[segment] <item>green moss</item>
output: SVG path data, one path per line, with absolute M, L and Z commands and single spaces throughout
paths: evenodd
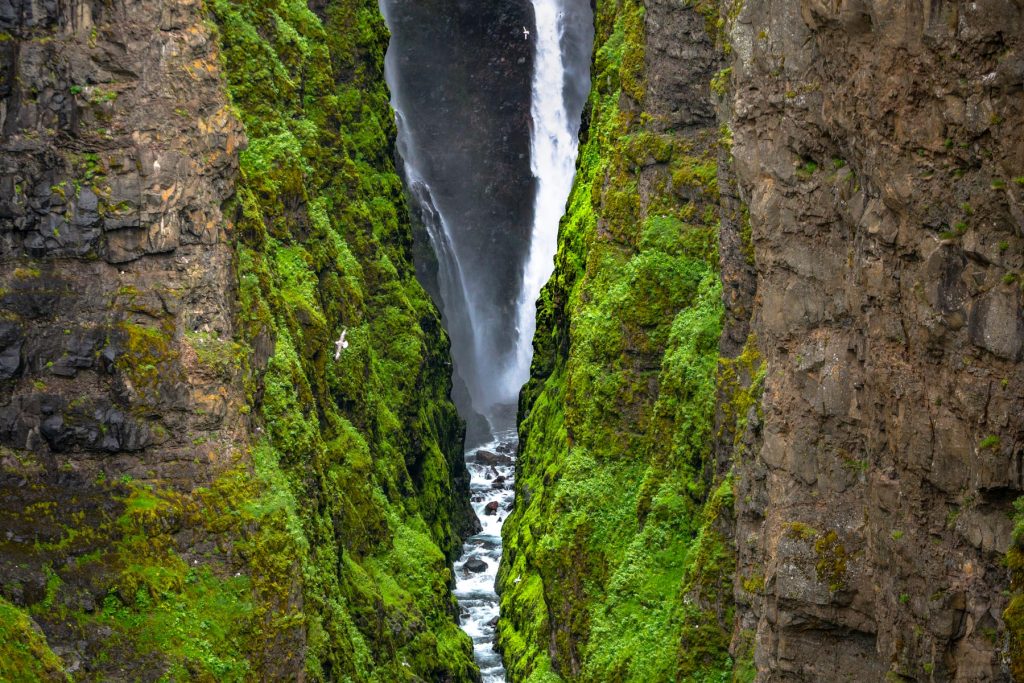
M 65 672 L 62 661 L 51 650 L 44 635 L 26 612 L 0 598 L 0 680 L 16 683 L 34 683 L 38 681 L 52 681 L 71 680 Z
M 1014 504 L 1014 518 L 1013 541 L 1006 555 L 1006 563 L 1010 573 L 1010 583 L 1011 597 L 1003 616 L 1009 638 L 1009 648 L 1010 668 L 1014 679 L 1024 679 L 1024 497 L 1017 499 Z
M 170 379 L 171 373 L 179 372 L 172 363 L 178 355 L 172 344 L 171 330 L 165 325 L 154 328 L 124 321 L 118 325 L 112 333 L 119 341 L 122 350 L 115 362 L 115 366 L 124 376 L 136 392 L 146 397 L 155 398 L 161 383 Z
M 754 661 L 755 633 L 749 629 L 741 629 L 736 640 L 734 669 L 731 679 L 732 683 L 753 683 L 756 679 L 757 670 Z
M 797 177 L 802 180 L 809 180 L 818 169 L 818 164 L 812 160 L 806 160 L 798 166 L 796 173 Z
M 718 129 L 685 136 L 653 132 L 647 115 L 619 110 L 622 92 L 642 104 L 643 13 L 636 5 L 599 2 L 589 134 L 580 151 L 579 169 L 560 232 L 555 272 L 540 297 L 532 377 L 522 393 L 517 505 L 504 526 L 505 559 L 499 573 L 502 615 L 498 633 L 511 679 L 532 682 L 562 680 L 720 680 L 732 670 L 728 650 L 732 627 L 732 576 L 735 565 L 731 544 L 721 533 L 732 513 L 732 477 L 714 477 L 712 444 L 722 308 L 718 268 Z M 636 178 L 645 173 L 644 202 Z
M 788 537 L 801 540 L 812 540 L 819 536 L 820 532 L 813 527 L 802 522 L 790 522 L 785 524 L 785 532 Z
M 18 266 L 14 269 L 13 273 L 14 279 L 23 280 L 39 278 L 41 276 L 41 272 L 38 268 Z
M 626 0 L 621 11 L 624 40 L 624 48 L 622 53 L 620 71 L 620 80 L 622 91 L 631 97 L 637 102 L 642 102 L 646 88 L 645 49 L 645 28 L 644 24 L 645 12 L 643 5 Z
M 747 578 L 742 579 L 741 584 L 744 591 L 753 594 L 759 593 L 764 589 L 765 583 L 764 575 L 757 574 Z
M 382 72 L 387 33 L 375 3 L 365 0 L 330 0 L 317 15 L 301 2 L 282 0 L 256 5 L 235 0 L 215 0 L 208 5 L 218 29 L 231 99 L 245 126 L 250 145 L 241 155 L 241 175 L 234 210 L 241 338 L 227 342 L 194 335 L 188 339 L 203 364 L 222 374 L 251 367 L 252 414 L 266 434 L 251 452 L 258 485 L 233 506 L 259 521 L 257 534 L 247 536 L 257 619 L 268 626 L 251 635 L 265 659 L 254 662 L 254 671 L 276 672 L 275 656 L 306 658 L 299 666 L 311 680 L 469 680 L 474 673 L 471 644 L 453 618 L 449 562 L 462 544 L 455 531 L 459 514 L 452 474 L 461 465 L 460 426 L 450 400 L 446 345 L 437 312 L 415 280 L 410 256 L 411 238 L 401 184 L 392 163 L 394 125 Z M 273 349 L 262 364 L 236 363 L 241 351 L 269 346 Z M 335 361 L 333 342 L 345 327 L 349 346 Z
M 732 73 L 732 67 L 727 67 L 716 73 L 712 80 L 710 85 L 712 92 L 721 97 L 727 93 L 729 87 L 729 83 Z
M 728 432 L 732 437 L 733 457 L 738 460 L 744 454 L 743 439 L 752 410 L 758 410 L 766 373 L 766 367 L 758 348 L 756 336 L 751 334 L 748 338 L 741 353 L 735 358 L 720 358 L 718 373 L 718 385 L 720 394 L 719 405 L 722 415 L 720 426 L 720 437 Z
M 1000 445 L 1000 438 L 996 435 L 987 435 L 978 443 L 978 450 L 990 450 L 995 451 L 999 449 Z
M 827 585 L 832 592 L 841 590 L 846 586 L 847 553 L 837 534 L 833 529 L 815 539 L 814 548 L 817 559 L 815 569 L 818 580 Z

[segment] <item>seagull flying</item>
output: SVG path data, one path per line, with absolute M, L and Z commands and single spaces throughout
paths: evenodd
M 523 27 L 523 29 L 524 39 L 528 40 L 529 38 L 530 32 L 525 28 L 527 27 Z
M 335 360 L 339 360 L 342 350 L 347 349 L 349 345 L 348 341 L 345 339 L 347 331 L 347 328 L 343 328 L 339 337 L 337 341 L 334 343 L 336 347 L 336 351 L 334 357 Z

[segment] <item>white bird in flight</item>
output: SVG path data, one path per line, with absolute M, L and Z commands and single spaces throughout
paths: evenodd
M 340 357 L 342 350 L 347 349 L 349 345 L 348 341 L 345 339 L 347 331 L 347 328 L 343 328 L 340 335 L 338 340 L 335 342 L 336 350 L 334 357 L 337 361 Z
M 523 27 L 523 29 L 524 39 L 528 40 L 529 38 L 530 33 L 526 27 Z

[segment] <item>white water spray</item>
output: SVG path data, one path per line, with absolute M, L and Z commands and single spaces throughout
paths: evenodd
M 505 373 L 504 384 L 515 396 L 528 378 L 532 354 L 532 343 L 536 322 L 536 302 L 541 290 L 553 271 L 559 225 L 573 182 L 578 144 L 579 112 L 570 121 L 565 98 L 565 70 L 562 45 L 564 26 L 561 0 L 532 0 L 536 18 L 536 44 L 531 113 L 533 122 L 531 168 L 538 181 L 535 200 L 532 239 L 517 303 L 517 343 L 515 364 Z

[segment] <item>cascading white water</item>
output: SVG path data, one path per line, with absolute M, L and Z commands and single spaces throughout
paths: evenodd
M 530 374 L 537 299 L 554 266 L 558 228 L 573 181 L 581 113 L 589 87 L 589 64 L 593 30 L 589 0 L 495 0 L 490 6 L 451 8 L 452 20 L 469 11 L 467 51 L 474 43 L 473 30 L 494 25 L 477 20 L 483 10 L 504 23 L 494 29 L 499 51 L 485 63 L 477 59 L 480 43 L 464 63 L 458 50 L 440 62 L 463 74 L 466 62 L 504 71 L 505 80 L 516 81 L 515 96 L 498 102 L 472 98 L 481 81 L 449 82 L 446 69 L 419 69 L 437 51 L 437 33 L 423 30 L 437 15 L 421 10 L 420 0 L 381 0 L 380 4 L 394 37 L 384 68 L 398 122 L 398 150 L 411 200 L 418 209 L 437 263 L 436 284 L 457 376 L 464 380 L 469 401 L 455 399 L 464 417 L 474 410 L 490 424 L 466 443 L 472 505 L 482 523 L 481 532 L 468 538 L 454 567 L 462 628 L 473 638 L 475 657 L 485 683 L 503 683 L 506 675 L 500 655 L 494 650 L 499 602 L 494 583 L 502 553 L 501 528 L 512 507 L 517 439 L 515 420 L 518 393 Z M 526 175 L 525 94 L 529 85 L 531 123 L 529 141 L 531 179 Z M 499 140 L 480 135 L 498 122 L 478 116 L 483 110 L 506 126 Z M 493 145 L 504 165 L 480 166 Z M 510 65 L 527 64 L 528 53 L 533 52 L 532 78 Z M 502 78 L 500 71 L 471 71 L 478 80 Z M 474 124 L 471 130 L 448 129 L 458 120 Z M 445 120 L 436 113 L 465 114 L 464 107 L 471 116 Z M 530 191 L 533 187 L 533 212 L 526 218 Z M 532 4 L 535 25 L 525 27 Z M 497 193 L 497 185 L 512 189 Z
M 516 363 L 508 369 L 503 379 L 507 387 L 516 394 L 528 378 L 536 323 L 536 302 L 541 289 L 552 273 L 557 246 L 558 228 L 573 181 L 578 144 L 579 111 L 570 119 L 566 97 L 566 69 L 563 62 L 564 4 L 561 0 L 532 0 L 536 21 L 536 44 L 531 113 L 533 122 L 531 168 L 538 181 L 534 207 L 534 217 L 529 256 L 525 266 L 522 284 L 517 303 L 517 330 Z
M 573 182 L 578 143 L 580 97 L 567 83 L 565 32 L 566 0 L 532 0 L 536 23 L 535 61 L 531 102 L 532 128 L 531 168 L 537 180 L 530 248 L 517 300 L 516 342 L 513 362 L 501 371 L 502 395 L 515 397 L 529 376 L 538 295 L 553 271 L 559 225 Z M 501 661 L 492 650 L 498 618 L 498 599 L 494 585 L 502 551 L 501 532 L 505 515 L 511 508 L 514 470 L 512 457 L 502 462 L 502 452 L 515 453 L 517 434 L 513 431 L 495 435 L 495 440 L 482 451 L 467 454 L 472 480 L 473 505 L 484 521 L 484 531 L 466 541 L 462 557 L 456 564 L 456 595 L 464 612 L 462 626 L 473 637 L 475 654 L 485 683 L 505 682 L 505 671 Z M 486 465 L 483 457 L 496 461 L 494 465 Z

